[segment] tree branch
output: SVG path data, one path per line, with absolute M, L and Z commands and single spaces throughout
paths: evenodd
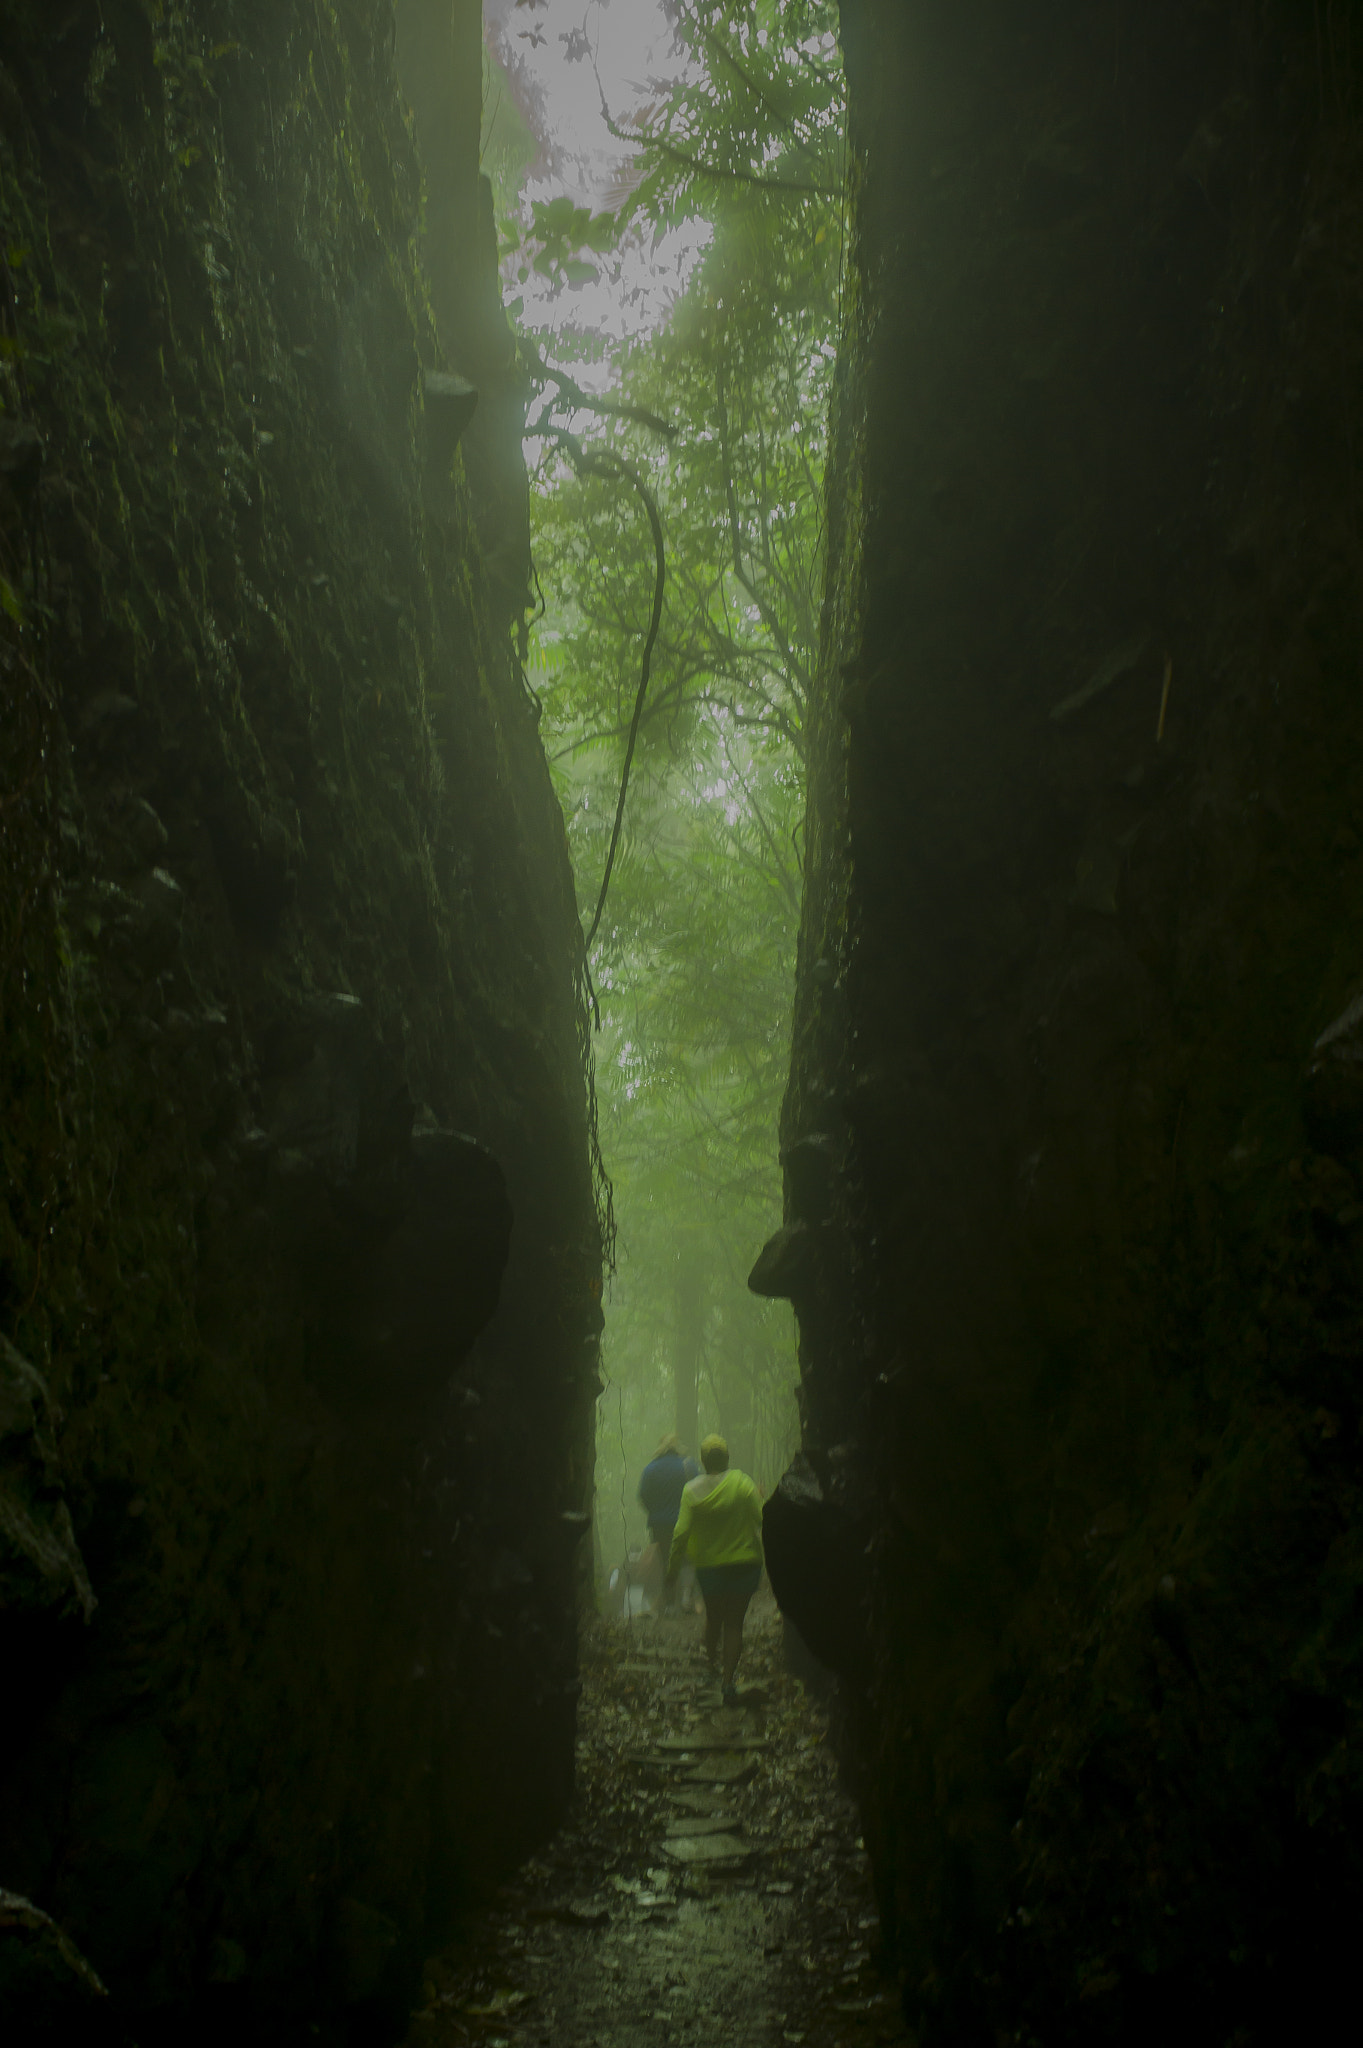
M 704 38 L 734 72 L 755 98 L 766 107 L 778 124 L 784 126 L 793 139 L 795 148 L 806 157 L 817 157 L 818 153 L 809 141 L 800 136 L 792 118 L 784 114 L 765 87 L 749 73 L 717 32 L 698 23 Z
M 619 842 L 632 763 L 647 692 L 653 651 L 661 623 L 665 582 L 665 545 L 657 503 L 635 466 L 612 451 L 585 451 L 577 437 L 564 429 L 542 429 L 562 443 L 578 476 L 595 474 L 614 477 L 629 483 L 643 504 L 649 521 L 655 551 L 655 581 L 653 607 L 641 663 L 641 676 L 632 717 L 610 845 L 593 919 L 584 946 L 589 951 L 600 925 Z
M 739 765 L 735 762 L 727 738 L 723 741 L 725 757 L 743 792 L 772 858 L 776 878 L 791 907 L 794 916 L 798 921 L 801 906 L 799 889 L 786 870 L 779 847 L 760 806 Z
M 840 197 L 836 189 L 812 182 L 785 179 L 709 164 L 655 135 L 645 137 L 646 146 L 698 176 L 720 182 L 737 184 L 759 190 L 804 197 L 818 197 L 833 201 Z
M 659 154 L 702 177 L 708 177 L 720 182 L 744 185 L 760 190 L 836 200 L 842 196 L 836 189 L 809 182 L 762 176 L 756 172 L 735 170 L 710 164 L 685 152 L 656 134 L 645 131 L 630 133 L 615 121 L 602 90 L 601 99 L 602 116 L 613 136 L 637 150 L 655 149 Z
M 671 440 L 676 438 L 678 427 L 645 408 L 587 393 L 572 379 L 562 372 L 548 367 L 540 353 L 522 339 L 521 349 L 534 379 L 542 384 L 551 383 L 556 385 L 573 409 L 591 411 L 601 416 L 620 418 L 643 426 Z
M 626 736 L 630 728 L 627 722 L 609 728 L 583 733 L 547 757 L 552 764 L 596 743 Z M 670 692 L 667 696 L 654 702 L 648 709 L 641 722 L 641 730 L 670 710 L 674 712 L 713 701 L 709 693 L 705 692 L 689 697 Z

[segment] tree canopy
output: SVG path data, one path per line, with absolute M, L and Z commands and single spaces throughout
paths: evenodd
M 804 712 L 816 652 L 822 564 L 822 484 L 843 236 L 842 82 L 832 0 L 695 2 L 675 8 L 676 71 L 640 109 L 606 110 L 622 152 L 618 207 L 595 215 L 569 195 L 528 203 L 505 191 L 501 229 L 509 285 L 541 284 L 537 325 L 522 311 L 524 361 L 537 389 L 528 424 L 536 565 L 543 602 L 526 660 L 566 821 L 586 932 L 605 870 L 655 587 L 655 547 L 643 498 L 655 504 L 665 540 L 666 579 L 649 689 L 640 714 L 618 852 L 589 963 L 601 1015 L 596 1062 L 602 1145 L 615 1190 L 619 1258 L 609 1306 L 600 1459 L 603 1543 L 619 1548 L 613 1501 L 632 1502 L 637 1467 L 676 1418 L 689 1431 L 687 1375 L 698 1374 L 698 1429 L 723 1429 L 735 1459 L 772 1485 L 797 1437 L 793 1326 L 788 1308 L 751 1297 L 745 1275 L 781 1212 L 776 1126 L 789 1052 L 790 999 L 800 901 Z M 602 275 L 627 290 L 632 260 L 685 222 L 699 227 L 697 259 L 665 322 L 618 342 L 574 318 L 574 293 Z

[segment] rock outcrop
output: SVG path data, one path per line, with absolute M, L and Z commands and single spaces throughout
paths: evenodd
M 60 1927 L 23 1897 L 0 1890 L 0 2011 L 19 2039 L 90 2039 L 107 1999 L 106 1989 Z
M 0 1940 L 81 1958 L 125 2015 L 391 2014 L 454 1902 L 552 1826 L 571 1786 L 576 1692 L 575 1611 L 590 1490 L 601 1261 L 583 1061 L 580 936 L 563 830 L 510 635 L 517 597 L 486 536 L 523 531 L 510 344 L 479 235 L 478 135 L 481 26 L 476 0 L 398 13 L 441 20 L 448 100 L 422 273 L 420 137 L 400 93 L 392 7 L 351 0 L 318 9 L 278 0 L 7 6 L 0 24 L 0 1161 L 0 1879 L 19 1899 Z M 503 376 L 473 504 L 462 449 L 499 359 Z
M 16 1615 L 53 1612 L 88 1620 L 96 1604 L 75 1537 L 60 1475 L 49 1395 L 43 1380 L 6 1339 L 0 1338 L 0 1612 Z
M 1360 1358 L 1363 1354 L 1363 1118 L 1358 1078 L 1363 792 L 1356 396 L 1360 366 L 1357 82 L 1336 10 L 967 0 L 843 0 L 856 208 L 829 490 L 830 563 L 821 676 L 812 711 L 806 898 L 789 1099 L 786 1232 L 755 1277 L 798 1305 L 806 1448 L 824 1498 L 868 1533 L 868 1672 L 845 1691 L 890 1954 L 925 2042 L 1134 2042 L 1169 2027 L 1242 2043 L 1321 2028 L 1342 2001 L 1360 1896 Z M 818 1286 L 791 1246 L 818 1233 Z

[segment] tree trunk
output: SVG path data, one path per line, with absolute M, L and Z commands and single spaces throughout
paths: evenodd
M 674 1366 L 675 1402 L 675 1428 L 686 1453 L 696 1455 L 698 1447 L 698 1379 L 703 1340 L 704 1311 L 702 1274 L 700 1266 L 687 1257 L 678 1261 L 675 1278 L 676 1308 Z

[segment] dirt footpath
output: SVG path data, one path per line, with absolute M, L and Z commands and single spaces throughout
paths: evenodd
M 428 1966 L 425 2005 L 411 2024 L 408 2048 L 651 2048 L 721 2040 L 738 2048 L 791 2044 L 835 2048 L 912 2041 L 899 2019 L 897 1992 L 876 1971 L 877 1919 L 854 1807 L 837 1786 L 825 1716 L 783 1667 L 779 1618 L 765 1592 L 754 1604 L 740 1680 L 743 1703 L 725 1711 L 700 1653 L 696 1618 L 593 1625 L 583 1641 L 578 1793 L 570 1823 L 489 1907 L 467 1919 L 457 1942 Z

